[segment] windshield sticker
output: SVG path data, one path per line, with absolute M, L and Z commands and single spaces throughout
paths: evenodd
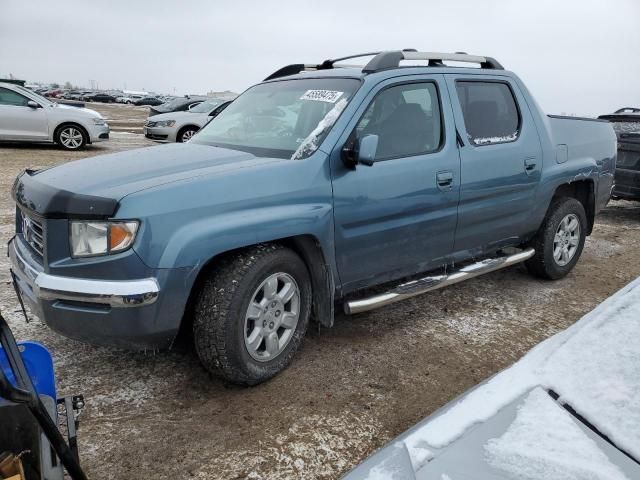
M 342 96 L 344 92 L 339 91 L 323 90 L 307 90 L 299 100 L 305 100 L 320 101 L 334 104 Z

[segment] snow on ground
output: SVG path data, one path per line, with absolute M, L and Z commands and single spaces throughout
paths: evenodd
M 471 425 L 488 420 L 503 407 L 536 386 L 553 389 L 580 414 L 585 417 L 620 447 L 640 458 L 640 341 L 640 277 L 601 304 L 571 327 L 538 345 L 509 369 L 503 371 L 471 392 L 450 408 L 407 437 L 405 442 L 416 470 L 432 457 L 431 449 L 442 448 L 459 438 Z
M 315 476 L 330 477 L 334 474 L 334 465 L 339 465 L 341 470 L 347 469 L 353 451 L 367 452 L 367 444 L 380 433 L 380 428 L 372 418 L 366 414 L 355 415 L 350 412 L 335 416 L 317 415 L 306 416 L 293 421 L 287 432 L 275 436 L 275 446 L 263 445 L 259 442 L 248 441 L 247 450 L 239 450 L 217 457 L 213 463 L 205 466 L 193 475 L 197 478 L 209 479 L 223 472 L 225 478 L 245 478 L 249 480 L 271 478 L 282 480 L 303 478 L 312 471 Z M 238 470 L 238 465 L 242 465 L 242 470 Z M 293 418 L 296 413 L 290 412 Z
M 515 420 L 501 437 L 489 441 L 485 448 L 488 462 L 493 466 L 509 473 L 515 478 L 524 480 L 627 480 L 626 476 L 608 458 L 599 448 L 595 441 L 587 436 L 575 422 L 569 413 L 559 405 L 542 388 L 536 388 L 527 397 L 519 409 Z

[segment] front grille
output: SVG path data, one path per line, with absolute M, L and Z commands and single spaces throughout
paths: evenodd
M 26 214 L 25 212 L 21 212 L 22 222 L 22 234 L 25 241 L 39 256 L 43 258 L 45 246 L 45 230 L 42 221 Z

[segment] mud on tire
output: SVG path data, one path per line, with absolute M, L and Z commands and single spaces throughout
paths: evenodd
M 212 373 L 239 385 L 256 385 L 269 379 L 287 367 L 301 344 L 308 324 L 311 309 L 312 293 L 310 278 L 305 263 L 291 250 L 280 245 L 266 244 L 252 247 L 220 260 L 203 284 L 196 298 L 193 329 L 195 349 L 203 365 Z M 286 343 L 274 358 L 270 358 L 266 348 L 266 337 L 274 332 L 266 333 L 262 356 L 260 349 L 249 349 L 247 330 L 253 331 L 263 324 L 269 329 L 270 320 L 275 319 L 276 310 L 266 313 L 259 311 L 260 321 L 249 319 L 249 305 L 254 306 L 256 298 L 260 299 L 260 293 L 256 293 L 266 280 L 278 275 L 293 279 L 297 287 L 297 324 L 290 331 Z M 267 298 L 266 291 L 260 301 L 265 308 L 270 308 L 272 302 L 261 301 Z M 293 298 L 285 308 L 291 308 Z
M 577 199 L 570 197 L 562 197 L 553 199 L 543 223 L 535 237 L 531 241 L 529 245 L 535 249 L 535 255 L 525 263 L 529 272 L 535 276 L 547 279 L 558 279 L 563 277 L 571 271 L 579 259 L 583 249 L 588 225 L 584 207 Z M 561 222 L 571 221 L 570 226 L 574 226 L 576 221 L 579 234 L 567 235 L 562 232 L 572 230 L 561 226 Z M 564 254 L 557 247 L 568 247 L 570 255 Z

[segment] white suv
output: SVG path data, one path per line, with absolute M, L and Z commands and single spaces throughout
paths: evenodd
M 7 83 L 0 83 L 0 141 L 54 142 L 67 150 L 78 150 L 88 144 L 109 139 L 109 127 L 105 120 L 97 111 L 54 103 L 43 97 L 23 87 Z

